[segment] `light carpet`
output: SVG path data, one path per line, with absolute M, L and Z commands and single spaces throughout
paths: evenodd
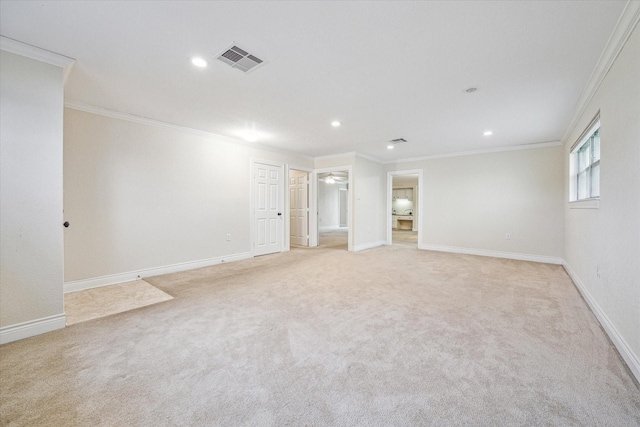
M 396 245 L 397 244 L 411 246 L 417 249 L 418 245 L 418 232 L 409 230 L 392 230 L 392 244 Z
M 560 425 L 565 426 L 632 426 L 640 424 L 640 389 L 561 266 L 424 251 L 397 245 L 353 253 L 320 248 L 304 249 L 148 279 L 150 283 L 175 297 L 172 301 L 73 325 L 66 329 L 0 346 L 1 425 L 84 426 L 211 426 L 328 425 L 373 426 L 383 425 L 486 426 Z
M 67 326 L 77 323 L 127 311 L 143 307 L 172 299 L 173 297 L 156 288 L 143 280 L 138 280 L 67 293 L 64 297 L 64 303 Z
M 341 250 L 348 251 L 348 227 L 333 227 L 321 230 L 319 234 L 319 248 Z

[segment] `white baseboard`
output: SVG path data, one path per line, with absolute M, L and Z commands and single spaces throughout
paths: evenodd
M 563 259 L 559 257 L 506 252 L 478 249 L 455 247 L 439 245 L 423 244 L 419 244 L 419 249 L 453 253 L 474 255 L 492 257 L 518 260 L 552 264 L 561 265 L 563 264 Z
M 66 317 L 64 313 L 51 316 L 0 328 L 0 344 L 4 344 L 38 335 L 60 329 L 64 328 L 66 325 Z
M 185 262 L 166 266 L 151 268 L 128 272 L 86 279 L 64 282 L 64 291 L 65 293 L 104 286 L 136 280 L 142 278 L 156 276 L 205 267 L 216 265 L 222 263 L 231 262 L 251 258 L 251 253 L 247 252 L 243 253 L 235 254 L 201 260 Z
M 359 245 L 353 247 L 353 252 L 356 252 L 374 248 L 377 247 L 386 245 L 386 240 L 381 240 L 373 242 L 372 242 Z
M 619 333 L 613 324 L 608 318 L 588 291 L 584 284 L 577 275 L 570 265 L 564 261 L 562 265 L 589 306 L 592 311 L 626 363 L 637 380 L 640 382 L 640 361 L 637 355 L 636 356 L 624 339 Z

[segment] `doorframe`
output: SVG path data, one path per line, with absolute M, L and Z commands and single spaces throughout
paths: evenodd
M 392 205 L 393 177 L 396 176 L 401 175 L 418 174 L 418 214 L 413 218 L 418 221 L 418 249 L 421 245 L 421 239 L 423 227 L 423 223 L 422 219 L 423 215 L 423 199 L 422 195 L 423 181 L 423 169 L 412 169 L 410 170 L 400 170 L 387 172 L 387 208 L 386 212 L 387 226 L 387 232 L 386 245 L 392 245 Z
M 283 163 L 257 158 L 250 158 L 250 168 L 249 166 L 250 183 L 250 256 L 255 258 L 256 224 L 255 199 L 256 195 L 255 193 L 256 189 L 254 173 L 256 163 L 268 165 L 277 167 L 281 169 L 283 178 L 283 185 L 289 181 L 285 176 L 285 168 Z M 282 188 L 279 206 L 284 215 L 285 196 L 287 192 L 283 193 L 285 188 Z M 282 241 L 280 252 L 284 251 L 286 240 L 284 233 L 284 226 L 283 224 L 281 237 Z
M 308 211 L 308 220 L 309 246 L 311 246 L 311 225 L 310 227 L 312 209 L 311 208 L 311 189 L 313 169 L 287 164 L 285 166 L 285 180 L 286 184 L 285 199 L 285 205 L 284 209 L 287 214 L 285 219 L 284 232 L 284 238 L 285 244 L 284 251 L 290 251 L 291 247 L 290 242 L 290 193 L 289 189 L 290 171 L 295 170 L 306 172 L 309 183 L 308 192 L 308 201 L 307 205 Z
M 352 165 L 339 166 L 315 169 L 312 173 L 311 185 L 310 208 L 311 211 L 309 228 L 310 236 L 309 247 L 317 247 L 319 244 L 318 237 L 319 233 L 318 220 L 318 198 L 319 176 L 321 173 L 347 171 L 348 175 L 349 193 L 347 200 L 348 216 L 347 220 L 348 234 L 348 251 L 353 251 L 353 227 L 354 221 L 353 210 L 354 178 Z

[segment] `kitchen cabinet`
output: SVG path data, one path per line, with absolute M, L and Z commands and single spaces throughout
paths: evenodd
M 413 223 L 414 217 L 411 215 L 392 215 L 392 228 L 399 230 L 413 230 Z
M 407 199 L 411 201 L 413 200 L 413 189 L 411 188 L 399 188 L 397 189 L 393 189 L 392 192 L 392 196 L 393 200 L 402 199 Z

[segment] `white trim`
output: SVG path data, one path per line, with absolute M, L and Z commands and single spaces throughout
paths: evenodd
M 630 347 L 617 330 L 614 325 L 600 307 L 596 301 L 588 291 L 586 287 L 568 263 L 563 261 L 563 267 L 586 302 L 620 354 L 635 377 L 637 381 L 640 381 L 640 361 L 637 355 L 635 355 Z
M 152 126 L 161 127 L 195 134 L 209 138 L 218 138 L 227 142 L 256 149 L 290 155 L 316 162 L 333 159 L 363 158 L 381 164 L 389 164 L 410 162 L 443 158 L 521 150 L 553 147 L 562 145 L 561 141 L 546 142 L 513 146 L 491 148 L 419 157 L 384 161 L 368 155 L 356 152 L 349 152 L 331 155 L 313 157 L 292 151 L 257 143 L 249 143 L 243 140 L 161 121 L 105 108 L 66 100 L 64 106 L 71 109 Z
M 58 67 L 65 68 L 75 63 L 75 59 L 50 51 L 31 45 L 3 36 L 0 36 L 0 49 L 16 54 L 53 65 Z
M 66 83 L 76 62 L 76 60 L 72 58 L 28 44 L 9 38 L 0 35 L 0 49 L 16 54 L 53 65 L 63 68 L 63 84 Z
M 375 162 L 379 164 L 383 164 L 385 163 L 381 160 L 372 156 L 361 153 L 356 152 L 355 154 L 356 156 L 357 157 Z
M 570 154 L 574 154 L 586 141 L 592 137 L 595 132 L 596 128 L 601 128 L 600 117 L 600 109 L 598 112 L 583 132 L 574 144 L 573 144 L 569 150 Z
M 62 313 L 55 315 L 46 317 L 25 322 L 0 328 L 0 344 L 4 344 L 38 335 L 56 330 L 65 328 L 66 324 L 66 315 Z
M 600 204 L 600 200 L 598 199 L 584 199 L 586 200 L 569 201 L 568 204 L 569 209 L 598 209 Z
M 573 115 L 561 140 L 566 141 L 574 130 L 596 92 L 599 88 L 630 36 L 640 19 L 640 1 L 628 1 L 597 63 L 592 72 L 587 84 L 583 90 L 578 101 Z
M 356 152 L 351 152 L 315 157 L 313 161 L 320 161 L 341 158 L 358 157 L 373 161 L 384 165 L 389 164 L 413 162 L 445 158 L 494 153 L 533 149 L 555 147 L 563 145 L 561 141 L 549 141 L 545 142 L 518 145 L 512 146 L 496 147 L 473 150 L 432 155 L 384 161 L 371 156 Z
M 314 161 L 313 157 L 287 150 L 258 143 L 250 143 L 238 138 L 231 137 L 170 123 L 105 108 L 86 104 L 74 101 L 67 100 L 63 105 L 67 108 L 113 118 L 151 126 L 159 127 L 196 134 L 208 138 L 215 138 L 220 139 L 226 142 L 251 148 L 264 151 L 275 152 Z
M 448 153 L 442 154 L 411 158 L 407 158 L 384 162 L 386 163 L 384 164 L 395 163 L 416 162 L 417 161 L 431 160 L 445 158 L 494 153 L 543 148 L 562 146 L 563 145 L 561 141 L 552 141 L 546 142 L 500 147 L 489 148 L 474 150 Z
M 136 280 L 141 278 L 150 277 L 211 266 L 219 264 L 237 261 L 251 258 L 251 254 L 247 252 L 240 253 L 200 260 L 180 263 L 164 266 L 144 269 L 128 272 L 115 274 L 92 278 L 65 282 L 64 289 L 65 293 L 105 286 Z
M 357 252 L 382 246 L 386 245 L 386 241 L 382 240 L 378 240 L 378 241 L 362 244 L 353 247 L 353 252 Z
M 563 263 L 563 259 L 559 257 L 517 253 L 488 250 L 446 246 L 442 245 L 422 244 L 419 243 L 418 248 L 424 250 L 429 250 L 443 252 L 491 257 L 517 260 L 553 264 L 560 265 Z
M 342 153 L 329 155 L 314 157 L 314 161 L 320 161 L 333 159 L 340 158 L 355 158 L 358 154 L 355 152 L 345 152 L 347 153 Z

